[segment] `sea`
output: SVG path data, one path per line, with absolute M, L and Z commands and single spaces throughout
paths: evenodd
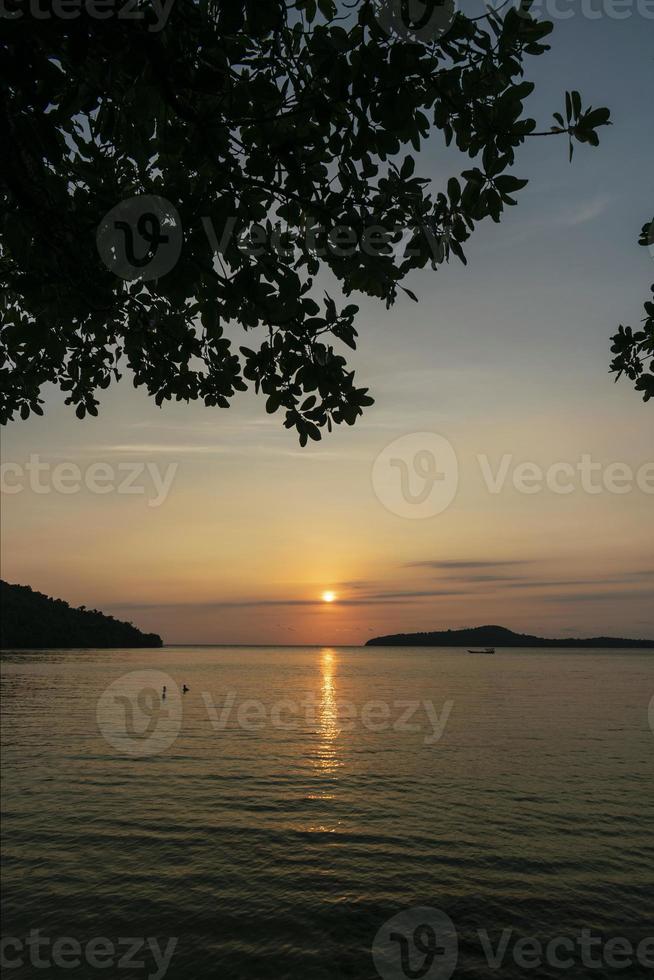
M 498 650 L 495 656 L 472 655 L 461 649 L 318 647 L 177 647 L 154 650 L 7 651 L 2 654 L 2 954 L 7 976 L 176 980 L 408 980 L 651 977 L 654 970 L 654 655 L 648 651 Z

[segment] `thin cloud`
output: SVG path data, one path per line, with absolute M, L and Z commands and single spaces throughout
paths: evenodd
M 609 585 L 625 585 L 654 577 L 654 571 L 649 570 L 626 572 L 620 575 L 616 575 L 600 578 L 578 579 L 529 580 L 517 581 L 507 584 L 503 587 L 509 589 L 568 587 L 593 586 L 601 587 Z
M 610 591 L 603 591 L 580 593 L 562 593 L 544 596 L 541 599 L 546 602 L 566 603 L 603 601 L 602 602 L 613 600 L 643 600 L 652 601 L 652 594 L 650 591 L 626 590 L 614 590 Z
M 575 227 L 591 221 L 602 215 L 612 201 L 608 196 L 599 196 L 589 201 L 581 202 L 575 206 L 567 209 L 556 217 L 555 223 L 567 227 Z
M 123 603 L 107 604 L 105 608 L 116 610 L 137 612 L 165 610 L 215 610 L 239 608 L 325 607 L 323 599 L 254 599 L 224 600 L 212 600 L 199 602 Z M 381 592 L 355 598 L 339 598 L 333 608 L 341 607 L 362 606 L 407 601 L 415 599 L 451 596 L 465 596 L 469 594 L 466 590 L 428 590 L 418 591 Z
M 496 561 L 484 560 L 422 560 L 405 563 L 405 567 L 429 568 L 436 570 L 456 570 L 496 568 L 511 566 L 517 566 L 533 564 L 535 560 L 500 560 Z
M 427 598 L 457 595 L 469 595 L 468 590 L 434 590 L 412 591 L 382 592 L 365 597 L 366 601 L 383 601 L 399 599 Z
M 190 454 L 213 455 L 233 452 L 230 448 L 218 445 L 168 444 L 148 443 L 134 443 L 92 447 L 88 446 L 81 447 L 81 451 L 99 457 L 106 455 L 153 455 L 158 454 L 171 455 Z
M 230 456 L 250 459 L 253 454 L 271 459 L 280 458 L 296 458 L 317 460 L 331 462 L 337 459 L 347 459 L 366 458 L 364 454 L 357 455 L 356 451 L 350 452 L 323 449 L 314 451 L 262 445 L 234 446 L 227 444 L 159 443 L 126 443 L 119 444 L 92 446 L 86 445 L 73 448 L 66 456 L 89 456 L 96 458 L 119 456 L 137 456 L 144 457 L 160 455 L 167 456 Z

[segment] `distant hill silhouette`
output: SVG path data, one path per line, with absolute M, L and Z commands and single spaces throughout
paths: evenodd
M 58 648 L 96 647 L 100 648 L 163 647 L 162 638 L 156 634 L 145 634 L 129 623 L 119 621 L 96 610 L 88 610 L 84 607 L 74 608 L 61 599 L 53 599 L 26 586 L 13 585 L 0 580 L 0 649 Z
M 602 637 L 583 639 L 570 638 L 562 639 L 548 639 L 530 635 L 520 634 L 499 626 L 483 626 L 469 629 L 391 635 L 373 638 L 367 641 L 366 646 L 390 646 L 471 647 L 529 647 L 552 648 L 603 648 L 607 649 L 628 648 L 654 649 L 654 640 L 639 640 Z

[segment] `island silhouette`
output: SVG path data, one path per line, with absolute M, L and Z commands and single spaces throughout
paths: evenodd
M 143 633 L 131 624 L 106 615 L 95 609 L 89 610 L 83 606 L 75 608 L 63 600 L 51 598 L 26 586 L 16 585 L 0 580 L 0 649 L 34 649 L 163 647 L 163 642 L 160 635 Z
M 395 634 L 372 638 L 367 641 L 366 646 L 416 646 L 439 647 L 521 647 L 554 648 L 654 649 L 654 640 L 599 637 L 585 639 L 577 638 L 544 638 L 532 635 L 517 633 L 500 626 L 489 625 L 467 629 Z

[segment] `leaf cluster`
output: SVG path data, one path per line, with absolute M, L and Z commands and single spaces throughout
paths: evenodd
M 498 220 L 527 181 L 512 173 L 517 151 L 537 125 L 524 110 L 533 85 L 523 78 L 527 58 L 543 54 L 552 25 L 531 15 L 530 4 L 475 20 L 458 13 L 447 33 L 434 42 L 388 36 L 380 26 L 371 0 L 342 4 L 324 0 L 176 0 L 164 30 L 155 30 L 155 12 L 148 2 L 139 6 L 144 19 L 2 20 L 0 43 L 3 71 L 0 81 L 0 267 L 1 421 L 42 413 L 44 384 L 58 385 L 80 418 L 98 413 L 99 395 L 128 368 L 135 386 L 143 386 L 156 402 L 201 400 L 208 406 L 226 407 L 250 381 L 305 443 L 336 423 L 353 424 L 373 399 L 358 384 L 340 349 L 356 347 L 355 304 L 339 307 L 318 279 L 329 271 L 345 298 L 357 292 L 393 305 L 404 280 L 413 270 L 465 257 L 464 244 L 482 219 Z M 150 281 L 120 279 L 102 262 L 95 238 L 105 216 L 120 200 L 154 194 L 174 204 L 185 235 L 180 258 L 171 270 Z M 418 173 L 419 151 L 436 132 L 470 158 L 472 165 L 433 194 L 430 176 Z M 305 230 L 314 226 L 351 228 L 359 242 L 371 228 L 379 228 L 379 248 L 345 257 L 322 248 Z M 218 234 L 231 225 L 237 234 L 262 226 L 267 245 L 254 256 L 236 247 L 233 236 L 217 256 L 206 241 L 207 222 Z M 584 110 L 573 92 L 567 119 L 576 139 L 593 143 L 595 127 L 608 119 L 607 110 Z M 295 244 L 290 257 L 272 246 L 272 232 L 282 226 Z M 235 329 L 250 335 L 245 346 L 234 340 Z
M 624 375 L 632 381 L 636 390 L 641 393 L 645 402 L 654 397 L 654 283 L 651 287 L 652 297 L 644 303 L 645 315 L 642 320 L 642 328 L 634 330 L 633 327 L 620 325 L 618 332 L 612 338 L 611 351 L 615 356 L 611 363 L 610 371 L 616 374 L 616 382 Z M 651 248 L 654 243 L 654 219 L 643 226 L 639 239 L 639 245 Z

